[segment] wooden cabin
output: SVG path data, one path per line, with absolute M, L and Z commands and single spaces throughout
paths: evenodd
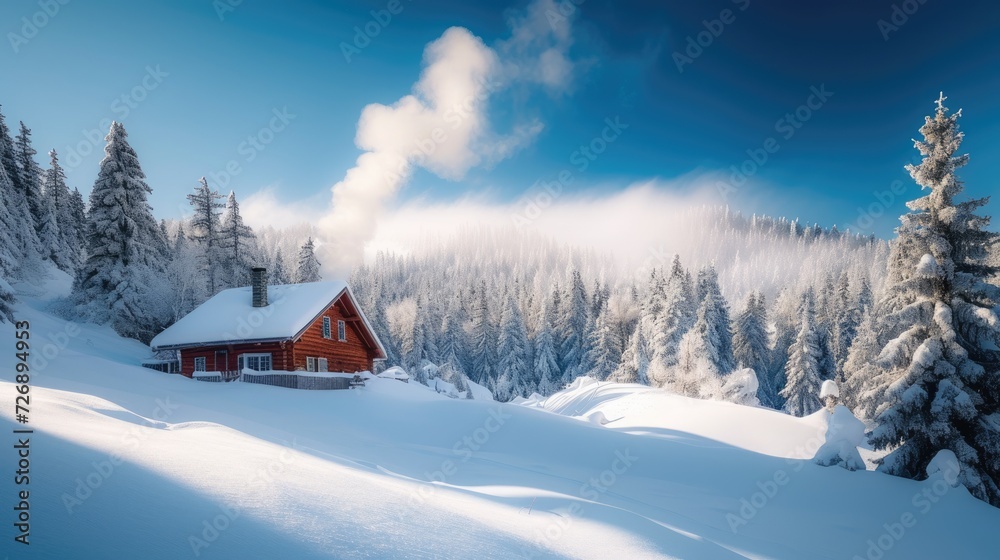
M 249 370 L 260 372 L 329 372 L 352 373 L 372 370 L 374 361 L 386 359 L 385 350 L 345 281 L 337 281 L 268 286 L 266 269 L 254 268 L 251 286 L 226 290 L 214 296 L 155 337 L 149 346 L 158 355 L 175 351 L 180 374 L 191 377 L 200 372 L 219 372 L 223 376 Z

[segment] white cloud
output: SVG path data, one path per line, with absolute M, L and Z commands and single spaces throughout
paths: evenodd
M 253 228 L 258 229 L 270 226 L 280 230 L 302 223 L 312 223 L 320 219 L 326 209 L 326 197 L 324 193 L 300 201 L 288 202 L 279 200 L 276 187 L 267 187 L 250 195 L 240 202 L 240 211 L 245 222 Z
M 319 222 L 324 244 L 320 257 L 334 275 L 345 275 L 362 257 L 365 245 L 376 235 L 376 225 L 385 208 L 409 179 L 415 167 L 421 167 L 444 179 L 459 181 L 475 166 L 490 166 L 511 156 L 534 139 L 544 127 L 539 120 L 517 123 L 510 134 L 498 134 L 491 127 L 487 113 L 489 99 L 496 91 L 512 82 L 540 83 L 552 91 L 562 91 L 568 86 L 573 69 L 567 53 L 571 44 L 570 22 L 566 18 L 551 25 L 546 16 L 555 6 L 551 0 L 536 0 L 528 7 L 526 15 L 511 20 L 511 38 L 499 44 L 499 54 L 465 28 L 453 27 L 427 46 L 424 53 L 424 69 L 412 92 L 391 105 L 373 104 L 366 106 L 359 120 L 355 143 L 364 152 L 341 181 L 332 187 L 332 208 Z

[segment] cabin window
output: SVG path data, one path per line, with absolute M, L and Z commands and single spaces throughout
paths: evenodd
M 272 355 L 269 353 L 259 353 L 257 354 L 244 354 L 239 356 L 239 370 L 248 369 L 256 371 L 272 371 Z
M 338 340 L 342 342 L 346 341 L 346 326 L 344 320 L 338 320 Z
M 314 357 L 307 357 L 307 368 L 306 368 L 308 372 L 316 372 L 318 367 L 318 359 Z
M 199 372 L 206 372 L 206 357 L 194 357 L 194 371 Z
M 325 358 L 319 358 L 318 361 L 318 371 L 321 372 L 327 372 L 329 371 L 328 366 L 328 360 Z
M 331 321 L 330 317 L 323 317 L 323 327 L 322 325 L 323 333 L 323 337 L 327 339 L 332 338 L 331 329 Z

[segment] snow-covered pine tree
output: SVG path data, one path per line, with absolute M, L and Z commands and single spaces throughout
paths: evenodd
M 959 480 L 974 496 L 1000 507 L 1000 352 L 1000 331 L 996 309 L 1000 302 L 1000 289 L 983 281 L 995 271 L 986 264 L 986 248 L 997 240 L 997 234 L 986 230 L 990 219 L 975 214 L 989 199 L 955 201 L 964 188 L 955 171 L 967 163 L 968 155 L 955 156 L 963 139 L 957 121 L 962 111 L 949 114 L 941 94 L 933 117 L 927 117 L 920 131 L 924 139 L 913 142 L 923 157 L 920 164 L 906 166 L 911 176 L 929 194 L 908 203 L 911 213 L 903 215 L 892 250 L 888 280 L 879 306 L 885 310 L 884 320 L 896 324 L 896 335 L 886 343 L 877 360 L 876 382 L 885 383 L 885 400 L 877 409 L 871 441 L 876 449 L 890 451 L 879 462 L 879 471 L 914 479 L 924 479 L 929 462 L 942 450 L 952 450 L 961 465 Z
M 836 368 L 836 382 L 842 386 L 846 380 L 844 368 L 852 342 L 856 335 L 862 319 L 862 313 L 859 300 L 855 299 L 851 290 L 848 276 L 846 272 L 841 275 L 837 288 L 836 301 L 837 311 L 830 341 L 831 348 Z
M 68 259 L 64 258 L 64 251 L 61 244 L 62 237 L 58 223 L 56 209 L 52 200 L 43 196 L 41 202 L 43 208 L 40 212 L 37 234 L 43 250 L 43 258 L 56 265 L 60 270 L 70 270 Z
M 83 316 L 98 322 L 108 322 L 119 334 L 147 342 L 164 326 L 170 315 L 171 293 L 166 278 L 166 264 L 161 256 L 168 251 L 162 246 L 165 242 L 146 198 L 153 191 L 147 184 L 137 156 L 127 140 L 127 133 L 120 123 L 114 121 L 106 138 L 105 156 L 91 193 L 88 234 L 88 256 L 78 275 L 74 301 Z
M 58 231 L 58 227 L 48 214 L 49 208 L 45 201 L 42 188 L 42 175 L 40 167 L 34 158 L 37 153 L 31 143 L 31 131 L 21 120 L 19 132 L 14 141 L 15 156 L 20 174 L 20 182 L 24 191 L 35 229 L 43 243 L 43 256 L 47 255 L 49 247 L 41 237 L 43 224 L 47 222 L 51 223 L 50 227 Z
M 819 393 L 822 381 L 820 360 L 822 356 L 819 337 L 816 328 L 815 296 L 811 288 L 803 294 L 800 309 L 800 321 L 799 330 L 794 342 L 789 349 L 789 357 L 785 367 L 786 386 L 780 392 L 785 401 L 784 408 L 786 412 L 795 416 L 806 416 L 815 412 L 821 408 Z
M 708 362 L 709 369 L 718 376 L 724 376 L 735 369 L 731 328 L 728 305 L 721 292 L 714 266 L 709 266 L 699 272 L 699 283 L 698 291 L 701 297 L 695 324 L 691 329 L 696 329 L 706 352 L 705 358 Z
M 188 239 L 197 244 L 201 266 L 201 272 L 206 284 L 206 289 L 209 296 L 216 294 L 221 286 L 221 277 L 220 264 L 221 258 L 220 235 L 221 223 L 219 210 L 224 206 L 220 201 L 223 195 L 209 187 L 206 178 L 202 177 L 194 193 L 186 195 L 194 211 L 189 224 Z
M 438 347 L 439 353 L 445 364 L 451 363 L 451 369 L 454 374 L 463 377 L 467 376 L 464 365 L 468 358 L 467 342 L 464 327 L 467 320 L 459 296 L 455 296 L 452 304 L 445 314 L 442 327 L 442 334 Z M 455 382 L 449 379 L 445 381 Z
M 769 387 L 772 392 L 770 402 L 764 403 L 776 409 L 783 408 L 784 403 L 781 393 L 787 382 L 785 371 L 790 349 L 794 342 L 800 329 L 800 323 L 801 295 L 790 288 L 784 288 L 776 297 L 771 313 L 772 326 L 769 338 L 771 342 L 770 363 L 766 380 L 761 379 L 761 384 Z
M 884 387 L 876 388 L 876 382 L 882 375 L 877 366 L 876 361 L 882 349 L 877 331 L 878 325 L 884 322 L 874 310 L 870 310 L 862 319 L 851 345 L 844 366 L 845 381 L 841 391 L 843 403 L 860 419 L 873 419 L 877 408 L 884 401 Z
M 84 224 L 79 223 L 74 213 L 72 194 L 67 185 L 65 173 L 58 159 L 58 153 L 52 149 L 49 153 L 50 159 L 50 167 L 46 170 L 44 181 L 45 186 L 44 194 L 52 208 L 52 213 L 58 225 L 59 236 L 58 247 L 52 247 L 51 259 L 63 270 L 69 272 L 74 272 L 82 263 L 82 249 L 80 245 L 81 234 L 80 229 Z
M 833 379 L 836 375 L 836 360 L 833 350 L 833 336 L 839 309 L 836 285 L 832 273 L 828 273 L 819 293 L 815 327 L 817 333 L 819 346 L 821 353 L 819 361 L 822 380 Z
M 300 248 L 297 259 L 297 265 L 295 277 L 295 282 L 300 283 L 317 282 L 321 281 L 320 268 L 320 264 L 315 254 L 315 246 L 311 236 Z
M 747 298 L 744 308 L 735 320 L 733 338 L 734 359 L 738 367 L 753 369 L 758 381 L 758 400 L 769 405 L 773 404 L 773 388 L 766 385 L 768 379 L 766 374 L 769 363 L 770 352 L 767 329 L 766 303 L 765 296 L 761 293 L 751 292 Z M 764 383 L 759 382 L 764 379 Z
M 560 313 L 557 317 L 557 323 L 560 334 L 561 345 L 559 349 L 561 360 L 560 366 L 563 376 L 563 381 L 568 383 L 583 373 L 582 366 L 586 348 L 586 329 L 588 318 L 588 307 L 586 289 L 579 270 L 572 270 L 571 279 L 563 298 Z
M 498 351 L 497 380 L 495 386 L 494 396 L 497 400 L 505 402 L 517 396 L 526 396 L 524 381 L 529 375 L 529 348 L 523 320 L 517 301 L 512 295 L 508 295 L 501 311 L 501 320 L 498 344 Z
M 482 281 L 480 285 L 476 290 L 472 318 L 472 338 L 473 336 L 471 379 L 481 385 L 488 386 L 493 383 L 496 363 L 496 336 L 489 305 L 486 282 Z
M 545 397 L 560 390 L 562 377 L 559 369 L 554 340 L 553 341 L 551 318 L 548 306 L 544 306 L 538 332 L 535 336 L 533 357 L 534 373 L 538 380 L 537 392 Z
M 632 383 L 649 384 L 648 376 L 649 362 L 646 351 L 647 345 L 641 328 L 637 327 L 631 336 L 617 368 L 610 377 L 612 381 L 620 383 Z
M 250 269 L 257 264 L 253 260 L 253 256 L 256 249 L 256 237 L 252 229 L 245 224 L 239 210 L 239 204 L 233 191 L 228 194 L 227 202 L 219 231 L 219 245 L 221 257 L 220 262 L 227 287 L 240 287 L 250 285 Z
M 18 244 L 14 238 L 18 223 L 11 214 L 12 206 L 10 201 L 14 188 L 10 181 L 5 168 L 0 165 L 0 322 L 13 321 L 12 310 L 15 300 L 14 291 L 7 279 L 13 279 L 18 268 L 18 264 L 14 249 Z
M 275 253 L 269 274 L 269 282 L 274 285 L 282 285 L 289 284 L 290 280 L 284 258 L 280 247 L 278 247 Z
M 622 345 L 617 332 L 612 326 L 607 308 L 599 310 L 594 326 L 588 334 L 588 350 L 585 361 L 587 368 L 586 374 L 600 380 L 605 380 L 616 370 L 622 355 Z
M 18 162 L 17 151 L 2 113 L 0 113 L 0 164 L 4 169 L 8 179 L 9 189 L 6 199 L 8 205 L 10 225 L 9 245 L 17 266 L 8 280 L 18 280 L 31 281 L 37 279 L 43 272 L 42 260 L 44 252 L 37 235 L 35 224 L 27 195 L 28 187 L 24 186 L 23 177 Z
M 78 238 L 75 246 L 79 254 L 79 260 L 82 265 L 86 255 L 87 235 L 88 222 L 87 217 L 87 209 L 82 195 L 78 189 L 74 188 L 70 198 L 70 212 Z

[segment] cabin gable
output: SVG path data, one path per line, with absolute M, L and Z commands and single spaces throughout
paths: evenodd
M 292 343 L 291 359 L 294 370 L 308 371 L 310 358 L 327 360 L 327 371 L 351 373 L 361 371 L 371 371 L 375 357 L 374 351 L 365 340 L 361 329 L 365 329 L 358 314 L 352 312 L 345 292 L 313 320 Z M 339 325 L 342 320 L 345 340 L 340 340 Z M 329 337 L 327 337 L 324 319 L 329 319 Z

